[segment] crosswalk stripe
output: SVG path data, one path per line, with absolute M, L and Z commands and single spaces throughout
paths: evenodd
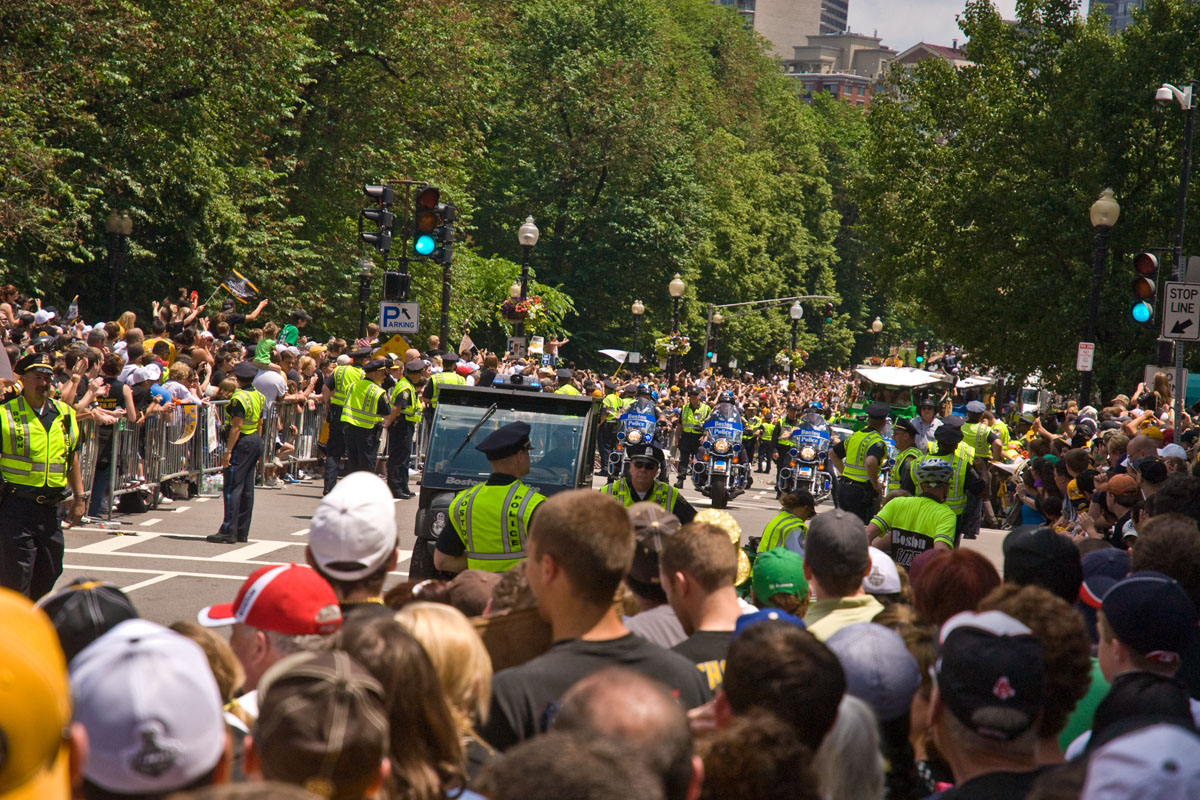
M 290 534 L 293 536 L 303 536 L 309 532 L 309 528 L 304 528 Z
M 138 525 L 144 527 L 154 525 L 162 522 L 162 518 L 152 518 L 138 523 Z
M 227 551 L 211 558 L 212 561 L 229 562 L 242 562 L 251 560 L 291 545 L 291 542 L 283 541 L 260 541 Z
M 178 573 L 168 572 L 127 586 L 122 587 L 122 591 L 127 594 L 135 590 L 161 582 L 165 581 L 177 576 Z
M 148 532 L 144 535 L 131 534 L 127 535 L 115 535 L 85 546 L 69 550 L 69 552 L 94 555 L 99 554 L 109 554 L 138 543 L 148 541 L 158 536 L 158 532 Z

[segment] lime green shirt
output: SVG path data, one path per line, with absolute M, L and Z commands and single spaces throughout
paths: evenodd
M 872 520 L 881 533 L 891 536 L 891 556 L 896 563 L 907 568 L 918 555 L 932 548 L 936 542 L 942 542 L 953 548 L 956 523 L 955 514 L 947 505 L 927 497 L 895 497 L 884 505 Z

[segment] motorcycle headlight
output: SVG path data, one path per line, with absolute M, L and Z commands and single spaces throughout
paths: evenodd
M 816 451 L 814 447 L 810 446 L 805 446 L 800 451 L 800 456 L 802 460 L 808 461 L 812 461 L 816 459 Z
M 431 532 L 437 536 L 440 536 L 444 529 L 447 523 L 447 514 L 444 512 L 436 512 L 431 525 Z
M 643 435 L 641 431 L 637 430 L 632 430 L 627 433 L 627 441 L 632 444 L 637 444 L 642 441 Z
M 717 439 L 712 448 L 715 453 L 721 454 L 725 454 L 729 452 L 731 448 L 731 444 L 729 440 L 724 438 Z

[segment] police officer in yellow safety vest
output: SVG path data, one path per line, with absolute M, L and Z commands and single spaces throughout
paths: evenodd
M 445 385 L 465 385 L 466 381 L 464 377 L 457 374 L 456 370 L 458 358 L 454 353 L 448 352 L 441 355 L 442 365 L 442 371 L 433 373 L 425 384 L 422 392 L 422 396 L 424 400 L 423 423 L 427 432 L 432 423 L 433 415 L 437 407 L 441 387 Z
M 680 434 L 678 449 L 679 456 L 676 488 L 682 488 L 684 480 L 690 472 L 692 459 L 699 449 L 703 431 L 703 425 L 711 413 L 711 409 L 703 400 L 703 393 L 699 387 L 693 386 L 687 390 L 688 400 L 681 409 L 679 418 Z
M 422 402 L 419 397 L 417 388 L 424 380 L 425 362 L 415 358 L 404 365 L 405 372 L 392 389 L 390 396 L 392 409 L 383 426 L 388 430 L 388 449 L 387 482 L 394 498 L 409 499 L 414 496 L 409 487 L 409 467 L 415 430 L 422 417 Z
M 757 459 L 757 472 L 769 474 L 775 450 L 773 440 L 779 424 L 770 408 L 764 408 L 762 415 L 761 430 Z
M 327 414 L 328 434 L 326 442 L 326 462 L 325 466 L 323 494 L 328 494 L 334 487 L 340 475 L 340 462 L 345 453 L 344 427 L 341 420 L 344 407 L 354 386 L 364 376 L 361 366 L 372 353 L 371 347 L 363 347 L 350 352 L 352 363 L 337 366 L 327 380 L 324 394 L 327 404 Z
M 614 450 L 617 444 L 618 422 L 621 415 L 624 411 L 625 406 L 618 392 L 618 387 L 613 381 L 606 379 L 603 384 L 606 393 L 602 400 L 603 415 L 598 432 L 598 446 L 601 469 L 607 475 L 610 455 Z M 611 474 L 608 478 L 609 484 L 615 480 Z
M 0 494 L 0 585 L 36 600 L 51 590 L 63 569 L 64 540 L 57 514 L 59 504 L 70 494 L 72 499 L 68 520 L 73 526 L 85 511 L 82 478 L 77 455 L 80 433 L 73 408 L 49 396 L 54 372 L 50 355 L 38 352 L 17 361 L 15 371 L 22 376 L 22 393 L 0 406 L 0 477 L 4 478 Z
M 378 431 L 390 410 L 385 391 L 381 388 L 388 362 L 386 358 L 378 358 L 363 365 L 364 377 L 355 384 L 343 409 L 342 418 L 346 448 L 348 473 L 361 470 L 374 473 L 378 442 Z
M 898 419 L 893 425 L 893 438 L 898 452 L 889 472 L 887 492 L 902 490 L 915 495 L 917 488 L 913 467 L 926 453 L 915 445 L 919 433 L 912 419 Z
M 224 519 L 218 533 L 206 537 L 209 542 L 229 544 L 248 541 L 254 498 L 254 484 L 257 466 L 263 447 L 260 428 L 266 398 L 252 384 L 259 371 L 253 363 L 242 361 L 232 369 L 240 387 L 232 396 L 226 408 L 226 421 L 229 427 L 225 451 L 222 458 Z
M 799 490 L 794 493 L 783 494 L 779 500 L 783 508 L 769 521 L 764 531 L 757 550 L 759 554 L 782 546 L 803 556 L 803 549 L 807 531 L 806 522 L 815 515 L 815 500 L 808 490 Z
M 555 392 L 557 394 L 577 396 L 581 395 L 580 390 L 573 384 L 573 371 L 565 368 L 561 368 L 556 371 L 556 375 L 559 387 Z
M 933 456 L 948 461 L 953 469 L 945 504 L 956 514 L 956 528 L 954 546 L 958 546 L 965 532 L 965 519 L 964 514 L 969 496 L 978 496 L 986 486 L 973 467 L 974 454 L 963 440 L 962 430 L 954 423 L 962 418 L 956 417 L 948 417 L 945 424 L 934 433 L 935 442 Z
M 772 431 L 769 458 L 776 463 L 777 469 L 786 466 L 790 455 L 790 451 L 794 443 L 792 433 L 802 423 L 799 414 L 802 406 L 794 401 L 787 404 L 785 416 L 777 421 Z
M 637 502 L 650 501 L 676 516 L 685 525 L 693 520 L 697 512 L 675 487 L 656 479 L 665 457 L 661 449 L 649 444 L 629 445 L 626 451 L 629 459 L 629 474 L 599 490 L 616 498 L 627 508 Z
M 449 508 L 449 524 L 444 527 L 436 543 L 433 562 L 437 569 L 449 572 L 460 572 L 467 568 L 503 573 L 527 556 L 526 545 L 530 523 L 536 509 L 546 497 L 520 480 L 530 470 L 530 425 L 521 421 L 502 426 L 474 447 L 487 457 L 492 473 L 487 481 L 457 493 Z
M 969 538 L 975 538 L 981 526 L 985 501 L 990 495 L 990 469 L 989 460 L 1004 462 L 1003 447 L 1000 436 L 988 423 L 983 421 L 983 416 L 987 409 L 984 403 L 974 399 L 966 404 L 966 422 L 962 424 L 964 442 L 974 453 L 974 466 L 977 473 L 984 482 L 985 486 L 980 496 L 968 498 L 964 519 L 965 533 Z M 995 525 L 994 515 L 989 502 L 986 510 L 990 524 Z
M 838 442 L 830 451 L 832 460 L 839 473 L 837 489 L 837 500 L 840 508 L 855 514 L 866 524 L 871 520 L 885 489 L 878 478 L 887 456 L 887 449 L 880 432 L 887 423 L 888 405 L 881 402 L 869 404 L 865 410 L 867 417 L 866 426 L 843 442 Z

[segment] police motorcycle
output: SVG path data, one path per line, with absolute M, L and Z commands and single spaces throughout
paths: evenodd
M 794 444 L 789 451 L 789 463 L 777 470 L 776 489 L 781 494 L 804 490 L 809 491 L 818 505 L 830 496 L 833 488 L 833 472 L 828 460 L 828 454 L 831 447 L 831 433 L 820 403 L 813 403 L 808 408 L 800 425 L 789 433 Z
M 627 447 L 631 445 L 651 444 L 665 451 L 669 446 L 669 422 L 660 419 L 657 406 L 649 389 L 644 383 L 638 386 L 636 400 L 618 417 L 617 445 L 609 455 L 609 461 L 605 466 L 606 474 L 613 479 L 619 479 L 626 474 L 628 464 Z M 665 481 L 667 477 L 665 463 L 658 479 Z
M 692 481 L 697 490 L 711 499 L 713 508 L 724 509 L 730 501 L 746 491 L 750 478 L 750 466 L 746 461 L 742 442 L 744 427 L 742 417 L 731 392 L 726 391 L 721 393 L 713 410 L 703 425 L 704 433 L 696 459 L 692 467 Z

